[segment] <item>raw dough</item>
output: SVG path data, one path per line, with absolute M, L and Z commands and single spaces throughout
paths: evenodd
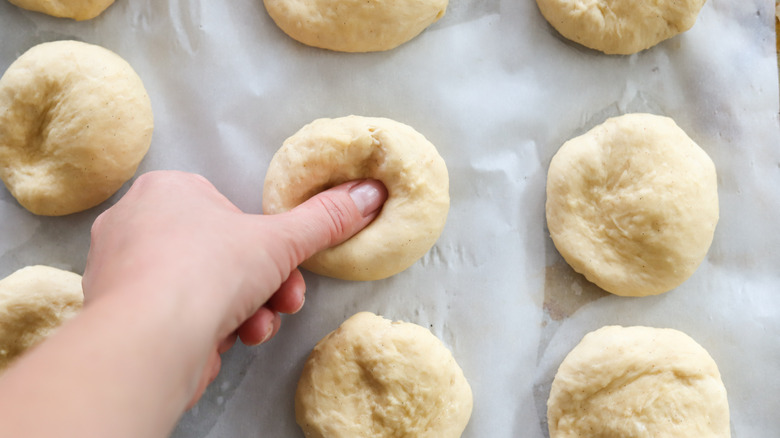
M 44 340 L 64 322 L 77 314 L 81 309 L 83 298 L 80 275 L 51 267 L 38 265 L 21 269 L 0 281 L 0 372 L 4 369 L 16 358 L 33 346 Z
M 448 0 L 263 0 L 268 13 L 280 28 L 288 35 L 299 42 L 316 47 L 345 52 L 361 52 L 382 51 L 392 49 L 412 39 L 445 14 Z
M 588 47 L 609 54 L 632 54 L 653 46 L 665 40 L 690 29 L 694 24 L 706 0 L 659 0 L 647 1 L 625 0 L 537 0 L 541 13 L 554 28 L 566 38 Z
M 317 193 L 346 181 L 367 178 L 379 179 L 388 189 L 388 198 L 377 218 L 362 231 L 340 245 L 316 254 L 301 266 L 316 273 L 333 277 L 352 280 L 374 280 L 389 277 L 409 267 L 429 250 L 442 232 L 449 208 L 449 181 L 446 166 L 433 145 L 411 127 L 389 119 L 350 116 L 341 118 L 316 120 L 286 140 L 271 162 L 266 176 L 263 195 L 263 209 L 265 213 L 276 214 L 290 210 Z
M 548 403 L 548 425 L 551 438 L 617 437 L 626 438 L 725 438 L 730 436 L 729 410 L 726 392 L 716 364 L 707 352 L 692 339 L 683 333 L 672 329 L 608 326 L 587 334 L 562 362 L 553 382 Z
M 153 128 L 152 107 L 141 80 L 128 63 L 106 48 L 75 41 L 59 41 L 35 46 L 14 62 L 0 79 L 0 177 L 18 202 L 33 213 L 52 216 L 69 214 L 90 208 L 106 200 L 131 178 L 150 145 Z
M 9 0 L 10 3 L 25 9 L 33 11 L 40 12 L 57 17 L 71 18 L 79 21 L 91 19 L 97 16 L 114 3 L 114 0 Z
M 565 143 L 553 158 L 548 172 L 546 213 L 548 227 L 555 246 L 572 268 L 606 291 L 623 296 L 642 296 L 663 293 L 676 287 L 690 277 L 703 260 L 710 246 L 719 216 L 716 174 L 713 162 L 670 118 L 646 114 L 630 114 L 610 119 L 586 133 Z
M 384 437 L 447 438 L 460 436 L 469 420 L 472 408 L 472 393 L 462 371 L 446 347 L 428 330 L 412 323 L 394 322 L 368 312 L 362 312 L 353 316 L 317 344 L 306 362 L 295 396 L 296 420 L 308 438 L 339 437 L 343 438 Z

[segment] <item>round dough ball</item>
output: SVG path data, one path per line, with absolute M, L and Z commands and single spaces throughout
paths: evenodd
M 610 119 L 586 133 L 565 143 L 553 158 L 548 172 L 546 213 L 548 227 L 555 246 L 572 268 L 606 291 L 622 296 L 643 296 L 663 293 L 677 287 L 693 274 L 704 258 L 710 246 L 719 217 L 716 173 L 712 159 L 669 118 L 647 114 L 630 114 Z
M 389 119 L 349 116 L 335 119 L 319 119 L 306 126 L 285 141 L 281 149 L 274 155 L 265 178 L 263 197 L 263 209 L 266 214 L 278 214 L 289 210 L 322 191 L 350 180 L 369 178 L 381 181 L 388 189 L 388 198 L 376 219 L 359 233 L 338 246 L 319 252 L 301 265 L 305 268 L 318 274 L 349 280 L 376 280 L 391 276 L 408 268 L 431 248 L 443 230 L 449 208 L 449 180 L 445 163 L 431 143 L 411 127 Z
M 549 23 L 564 37 L 590 48 L 609 54 L 632 54 L 651 47 L 665 40 L 690 29 L 694 24 L 700 11 L 706 0 L 664 0 L 646 1 L 624 0 L 537 0 L 540 11 Z
M 103 202 L 132 177 L 150 145 L 153 128 L 153 118 L 151 104 L 140 78 L 122 58 L 102 47 L 74 41 L 58 41 L 35 46 L 15 61 L 0 79 L 0 178 L 20 204 L 37 215 L 57 216 L 82 211 Z
M 0 281 L 0 370 L 5 369 L 11 362 L 33 346 L 41 342 L 57 329 L 62 323 L 76 315 L 82 307 L 83 297 L 80 275 L 51 267 L 38 265 L 23 268 Z
M 553 382 L 548 403 L 548 425 L 551 438 L 606 437 L 639 438 L 725 438 L 730 436 L 729 410 L 726 392 L 717 366 L 706 350 L 685 334 L 675 330 L 644 327 L 630 327 L 608 326 L 590 333 L 569 353 L 560 366 Z
M 264 0 L 265 7 L 273 20 L 287 35 L 306 45 L 343 52 L 366 52 L 390 50 L 412 39 L 445 14 L 448 0 Z
M 91 19 L 99 15 L 112 4 L 115 0 L 8 0 L 13 4 L 24 9 L 43 13 L 57 17 L 71 18 L 79 21 Z
M 296 420 L 308 438 L 349 437 L 394 437 L 441 438 L 460 437 L 469 420 L 472 408 L 472 393 L 462 371 L 446 347 L 428 330 L 412 323 L 394 322 L 368 312 L 361 312 L 350 318 L 316 345 L 306 362 L 295 395 Z

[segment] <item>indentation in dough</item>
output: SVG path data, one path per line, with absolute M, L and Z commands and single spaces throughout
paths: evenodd
M 266 175 L 263 196 L 263 211 L 268 214 L 282 213 L 291 209 L 323 190 L 347 181 L 368 178 L 380 180 L 388 190 L 388 198 L 376 219 L 359 233 L 340 245 L 318 253 L 304 263 L 303 267 L 319 274 L 353 280 L 374 280 L 388 277 L 406 269 L 428 252 L 443 229 L 449 208 L 449 182 L 446 165 L 434 146 L 422 135 L 410 127 L 390 119 L 350 116 L 336 119 L 319 119 L 306 126 L 285 141 L 273 158 Z
M 11 65 L 0 80 L 0 177 L 18 202 L 32 212 L 43 215 L 65 215 L 95 206 L 113 194 L 131 177 L 150 146 L 153 128 L 151 103 L 140 79 L 128 64 L 117 55 L 101 47 L 74 41 L 59 41 L 37 45 L 29 50 Z

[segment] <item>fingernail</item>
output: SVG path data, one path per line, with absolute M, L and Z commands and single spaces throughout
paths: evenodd
M 301 301 L 300 306 L 291 314 L 295 314 L 299 312 L 303 307 L 305 303 L 305 295 L 301 297 Z
M 387 197 L 387 191 L 385 187 L 381 182 L 374 180 L 366 180 L 352 187 L 349 192 L 350 196 L 364 218 L 380 209 Z
M 267 328 L 266 333 L 263 338 L 260 342 L 260 344 L 263 344 L 267 342 L 272 336 L 274 330 L 274 326 L 273 319 L 270 324 L 269 324 Z

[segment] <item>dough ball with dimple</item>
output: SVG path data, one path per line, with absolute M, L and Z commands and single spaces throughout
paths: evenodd
M 552 159 L 548 172 L 546 213 L 548 227 L 555 246 L 572 268 L 603 289 L 616 295 L 639 296 L 659 294 L 673 289 L 690 277 L 704 259 L 712 241 L 719 214 L 715 166 L 710 157 L 669 118 L 647 114 L 629 114 L 608 120 L 585 134 L 566 142 Z
M 8 0 L 13 4 L 22 8 L 33 11 L 40 12 L 56 17 L 71 18 L 79 21 L 91 19 L 97 16 L 114 3 L 114 0 Z
M 276 24 L 289 36 L 306 45 L 343 52 L 365 52 L 382 51 L 392 49 L 412 39 L 445 14 L 448 0 L 264 0 L 267 11 Z
M 716 364 L 705 349 L 684 333 L 671 329 L 607 326 L 586 335 L 562 362 L 552 384 L 547 410 L 550 438 L 610 437 L 633 438 L 726 438 L 730 436 L 729 411 L 726 391 Z
M 362 312 L 351 317 L 336 330 L 317 343 L 305 364 L 295 395 L 296 420 L 308 438 L 414 437 L 419 438 L 449 438 L 460 437 L 470 417 L 472 406 L 472 393 L 463 373 L 450 352 L 429 330 L 411 323 L 393 322 L 368 312 Z
M 609 54 L 632 54 L 651 47 L 665 40 L 688 30 L 693 26 L 706 0 L 659 0 L 647 1 L 625 0 L 536 0 L 541 12 L 548 22 L 564 37 L 590 48 Z
M 13 361 L 30 348 L 41 342 L 51 334 L 65 321 L 76 315 L 81 309 L 83 298 L 80 275 L 52 267 L 37 265 L 21 269 L 0 281 L 0 371 L 4 369 Z
M 276 214 L 290 210 L 319 192 L 347 181 L 369 178 L 381 181 L 387 189 L 388 197 L 379 214 L 366 228 L 338 246 L 319 252 L 302 264 L 304 268 L 319 274 L 349 280 L 375 280 L 388 277 L 404 270 L 421 258 L 434 244 L 443 230 L 449 208 L 449 181 L 446 165 L 434 146 L 422 135 L 409 126 L 389 119 L 353 116 L 334 119 L 318 119 L 303 128 L 285 141 L 270 163 L 265 179 L 263 195 L 263 209 L 266 214 Z
M 128 63 L 117 55 L 102 47 L 74 41 L 58 41 L 35 46 L 15 61 L 0 79 L 0 176 L 11 193 L 23 207 L 38 215 L 59 216 L 85 210 L 106 200 L 132 177 L 150 145 L 153 128 L 153 118 L 151 104 L 141 80 Z

